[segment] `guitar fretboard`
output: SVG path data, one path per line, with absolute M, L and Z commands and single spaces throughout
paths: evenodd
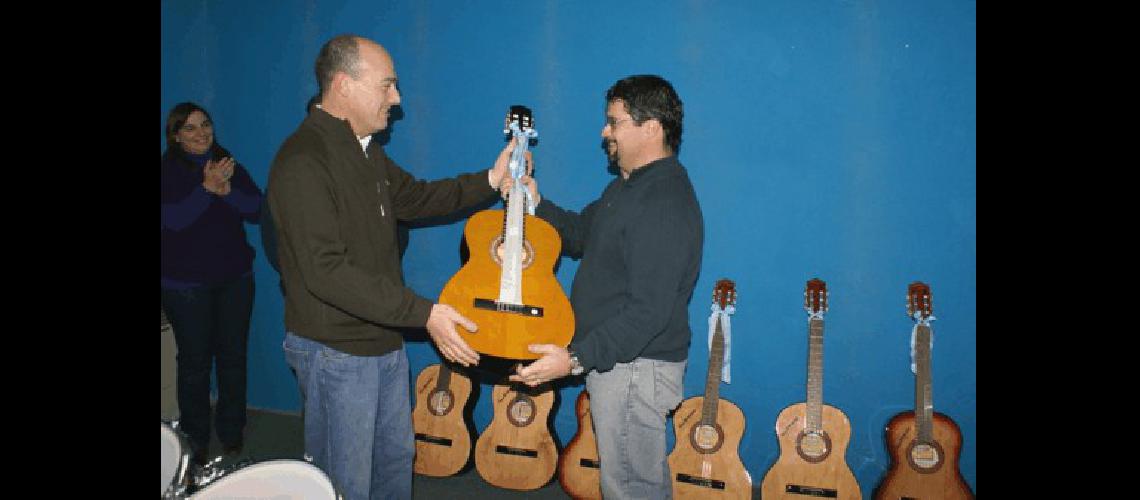
M 931 367 L 931 352 L 930 348 L 931 332 L 930 327 L 925 325 L 917 325 L 915 352 L 916 373 L 915 396 L 915 413 L 918 429 L 917 440 L 921 443 L 932 443 L 932 415 L 933 411 Z
M 441 362 L 435 389 L 437 390 L 445 390 L 449 388 L 451 375 L 451 371 L 445 362 Z
M 722 369 L 724 350 L 724 338 L 721 321 L 727 321 L 726 316 L 720 315 L 715 322 L 714 332 L 709 359 L 704 400 L 702 406 L 702 412 L 701 425 L 715 426 L 717 413 L 719 396 L 719 385 Z
M 809 351 L 807 389 L 807 431 L 818 431 L 822 429 L 821 419 L 823 364 L 823 335 L 824 325 L 822 319 L 813 318 L 809 320 Z

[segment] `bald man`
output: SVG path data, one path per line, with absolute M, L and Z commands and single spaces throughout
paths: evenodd
M 280 270 L 286 291 L 284 352 L 298 379 L 304 406 L 305 451 L 348 499 L 411 498 L 414 446 L 409 393 L 409 369 L 401 329 L 425 327 L 444 358 L 467 366 L 478 362 L 479 356 L 456 333 L 456 323 L 473 330 L 478 326 L 447 305 L 434 303 L 405 286 L 402 278 L 396 222 L 402 220 L 444 215 L 487 201 L 508 175 L 511 144 L 507 144 L 490 169 L 430 182 L 416 179 L 391 160 L 371 135 L 388 127 L 390 109 L 401 102 L 393 60 L 383 46 L 357 35 L 340 35 L 325 43 L 317 57 L 315 71 L 320 90 L 319 103 L 280 148 L 271 167 L 268 186 L 269 202 L 278 237 Z

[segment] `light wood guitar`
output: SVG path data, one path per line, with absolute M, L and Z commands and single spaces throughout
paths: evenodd
M 722 315 L 715 323 L 706 379 L 705 395 L 689 398 L 683 401 L 674 415 L 676 443 L 668 458 L 675 498 L 750 498 L 752 491 L 751 478 L 737 454 L 745 426 L 745 417 L 739 407 L 727 400 L 719 397 L 719 386 L 724 355 L 724 336 L 721 322 L 728 318 Z M 720 279 L 714 287 L 714 306 L 723 312 L 727 306 L 735 303 L 735 285 L 731 280 Z
M 577 500 L 601 500 L 600 481 L 600 464 L 595 433 L 594 432 L 588 392 L 584 388 L 577 399 L 575 407 L 579 429 L 559 457 L 558 470 L 560 484 L 569 496 Z
M 475 461 L 478 472 L 488 483 L 503 488 L 515 490 L 532 490 L 542 487 L 553 478 L 558 459 L 558 451 L 549 428 L 549 417 L 554 398 L 553 390 L 546 383 L 532 389 L 520 384 L 495 385 L 493 392 L 494 416 L 492 421 L 479 437 L 475 449 Z
M 414 469 L 415 473 L 437 477 L 451 476 L 460 471 L 470 460 L 473 439 L 464 416 L 464 410 L 472 390 L 472 381 L 460 372 L 453 372 L 445 363 L 427 366 L 416 379 L 416 403 L 412 414 L 416 450 Z
M 534 136 L 529 108 L 512 105 L 508 118 L 508 125 L 517 142 L 510 159 L 511 175 L 515 180 L 506 202 L 506 210 L 484 210 L 473 215 L 465 225 L 464 235 L 471 257 L 443 288 L 439 301 L 452 306 L 479 326 L 477 333 L 459 327 L 459 334 L 475 351 L 508 359 L 536 359 L 540 356 L 527 350 L 528 344 L 554 344 L 564 347 L 568 345 L 573 335 L 575 322 L 570 303 L 552 271 L 561 252 L 561 240 L 556 230 L 547 222 L 524 212 L 527 192 L 517 179 L 525 173 L 525 154 L 530 137 Z
M 891 459 L 891 466 L 875 493 L 875 499 L 943 499 L 954 500 L 975 498 L 961 474 L 958 465 L 962 441 L 961 433 L 955 422 L 947 416 L 933 411 L 931 365 L 931 331 L 929 323 L 932 312 L 932 296 L 929 286 L 921 282 L 914 282 L 908 286 L 907 313 L 917 321 L 914 334 L 915 390 L 915 409 L 898 414 L 890 420 L 886 428 L 886 443 Z
M 844 458 L 852 430 L 847 416 L 838 409 L 822 402 L 823 333 L 824 325 L 822 317 L 827 308 L 827 286 L 822 280 L 813 279 L 807 282 L 805 293 L 805 308 L 809 315 L 809 341 L 807 401 L 788 406 L 777 417 L 775 429 L 780 447 L 780 456 L 764 477 L 761 486 L 761 496 L 766 499 L 802 499 L 806 497 L 821 497 L 845 499 L 861 499 L 861 492 L 853 473 Z

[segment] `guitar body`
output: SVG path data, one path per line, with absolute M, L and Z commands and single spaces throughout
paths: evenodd
M 696 396 L 684 400 L 674 414 L 674 423 L 676 442 L 668 458 L 674 498 L 751 498 L 752 490 L 751 478 L 738 455 L 738 449 L 745 426 L 745 418 L 741 410 L 733 403 L 722 398 L 717 400 L 716 430 L 701 426 L 702 407 L 706 397 Z
M 837 408 L 825 404 L 821 405 L 821 429 L 829 442 L 828 451 L 818 456 L 812 456 L 810 462 L 801 452 L 801 444 L 808 445 L 799 438 L 805 428 L 808 406 L 805 402 L 786 407 L 777 417 L 775 429 L 780 447 L 780 456 L 764 477 L 761 487 L 761 497 L 767 499 L 785 498 L 798 500 L 805 498 L 805 494 L 822 490 L 835 493 L 834 498 L 861 500 L 861 492 L 854 476 L 845 459 L 845 454 L 850 438 L 851 428 L 847 416 Z M 796 489 L 804 492 L 795 494 Z
M 886 441 L 891 459 L 891 466 L 875 494 L 874 499 L 891 499 L 896 500 L 906 497 L 920 499 L 974 499 L 973 495 L 961 475 L 958 465 L 962 441 L 961 433 L 957 425 L 946 415 L 935 412 L 932 419 L 932 434 L 934 442 L 927 450 L 916 449 L 917 421 L 913 411 L 907 411 L 898 414 L 890 420 L 886 428 Z M 934 455 L 925 454 L 934 451 Z
M 532 391 L 520 386 L 516 391 L 513 386 L 495 385 L 493 390 L 494 416 L 492 421 L 479 437 L 475 449 L 475 463 L 479 474 L 489 483 L 502 488 L 517 490 L 531 490 L 539 488 L 548 483 L 553 477 L 558 459 L 558 451 L 548 426 L 548 420 L 554 397 L 553 391 L 547 385 Z
M 577 500 L 601 500 L 599 459 L 596 438 L 593 428 L 588 392 L 584 389 L 578 396 L 575 407 L 578 423 L 578 431 L 559 457 L 558 470 L 560 483 L 569 496 Z
M 447 388 L 437 388 L 436 383 L 440 373 L 440 364 L 427 366 L 416 379 L 416 403 L 412 414 L 416 451 L 413 471 L 419 474 L 437 477 L 454 475 L 466 465 L 470 457 L 473 440 L 464 418 L 463 411 L 471 393 L 473 383 L 466 377 L 453 371 Z
M 481 353 L 512 359 L 536 359 L 540 356 L 527 350 L 527 344 L 555 344 L 565 348 L 573 337 L 575 322 L 570 303 L 553 271 L 561 249 L 561 240 L 553 226 L 541 219 L 531 215 L 525 215 L 525 244 L 534 251 L 522 271 L 522 303 L 543 308 L 543 316 L 537 317 L 474 307 L 475 299 L 496 300 L 499 296 L 501 266 L 497 261 L 495 246 L 503 231 L 504 210 L 484 210 L 475 214 L 467 221 L 464 235 L 471 257 L 443 288 L 439 301 L 449 305 L 478 325 L 478 331 L 473 333 L 463 328 L 457 328 L 462 338 L 475 350 Z

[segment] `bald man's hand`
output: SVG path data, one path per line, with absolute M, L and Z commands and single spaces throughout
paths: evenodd
M 463 316 L 448 304 L 433 304 L 426 327 L 432 340 L 436 345 L 441 353 L 447 360 L 469 366 L 479 363 L 479 355 L 460 336 L 456 329 L 456 324 L 460 325 L 470 331 L 477 331 L 478 327 L 474 322 Z

